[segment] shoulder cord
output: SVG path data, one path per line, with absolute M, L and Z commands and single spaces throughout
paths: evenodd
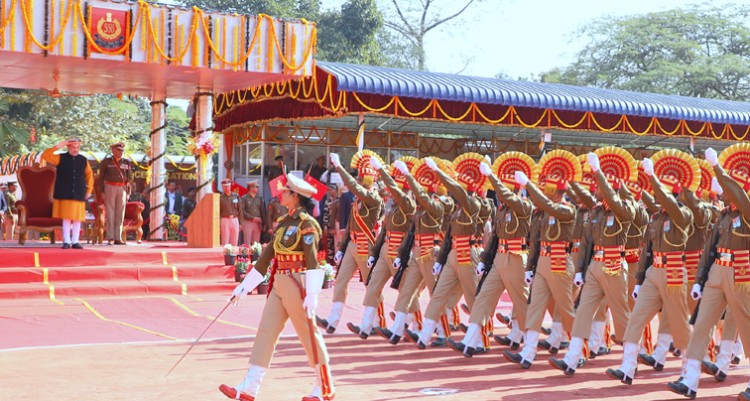
M 745 238 L 750 237 L 750 234 L 746 234 L 738 232 L 733 228 L 732 229 L 732 234 L 737 236 L 740 237 Z M 749 222 L 745 219 L 744 215 L 740 214 L 741 217 L 743 222 L 746 227 L 750 227 L 750 222 Z
M 276 232 L 273 246 L 276 253 L 279 254 L 301 254 L 305 252 L 301 251 L 296 251 L 294 250 L 299 244 L 301 237 L 299 234 L 299 228 L 301 224 L 297 226 L 296 236 L 296 240 L 292 246 L 287 247 L 282 244 L 282 240 L 284 232 L 285 227 L 280 227 Z
M 663 232 L 662 235 L 663 240 L 670 246 L 680 248 L 685 246 L 689 238 L 690 234 L 689 232 L 692 226 L 692 223 L 684 230 L 676 224 L 674 224 L 675 227 L 680 233 L 683 237 L 683 241 L 679 244 L 675 244 L 669 241 L 666 236 L 666 233 Z

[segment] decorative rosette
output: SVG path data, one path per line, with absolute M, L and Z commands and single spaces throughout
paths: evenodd
M 745 191 L 750 191 L 750 144 L 743 142 L 737 143 L 727 148 L 719 155 L 718 160 L 720 164 L 727 172 L 727 173 L 741 185 L 742 185 Z
M 402 188 L 408 188 L 408 183 L 405 176 L 397 169 L 396 169 L 392 163 L 387 169 L 389 174 L 398 185 Z M 396 161 L 401 161 L 405 163 L 410 172 L 414 166 L 420 160 L 416 158 L 411 156 L 403 156 Z
M 486 163 L 487 159 L 483 156 L 477 153 L 469 152 L 459 156 L 453 160 L 452 165 L 453 171 L 454 169 L 457 174 L 456 180 L 466 189 L 472 192 L 476 192 L 481 189 L 489 189 L 489 183 L 487 177 L 481 174 L 479 167 L 481 163 Z
M 588 163 L 588 159 L 586 154 L 577 156 L 579 161 L 580 161 L 582 170 L 582 178 L 580 184 L 584 186 L 589 192 L 593 192 L 595 190 L 596 182 L 590 167 Z
M 576 156 L 568 151 L 557 149 L 544 155 L 540 160 L 538 164 L 540 169 L 539 175 L 539 179 L 544 181 L 546 185 L 554 185 L 559 190 L 564 190 L 568 187 L 568 182 L 573 181 L 580 182 L 582 178 L 582 171 L 581 164 Z
M 492 165 L 492 170 L 503 184 L 511 189 L 518 189 L 518 185 L 515 180 L 515 172 L 520 171 L 527 175 L 532 182 L 537 182 L 539 173 L 537 166 L 533 159 L 525 153 L 514 151 L 504 153 L 498 157 Z
M 378 159 L 384 166 L 385 164 L 380 156 L 371 150 L 367 149 L 362 150 L 357 152 L 351 159 L 350 166 L 352 169 L 356 169 L 361 176 L 369 176 L 374 177 L 378 174 L 371 168 L 370 159 L 374 157 Z
M 428 192 L 436 192 L 440 182 L 436 172 L 430 169 L 426 164 L 424 158 L 422 159 L 417 159 L 410 168 L 410 171 L 415 180 L 421 184 Z M 431 157 L 434 159 L 440 168 L 441 164 L 437 158 Z
M 654 164 L 654 175 L 674 193 L 679 193 L 683 187 L 694 192 L 700 184 L 701 176 L 700 168 L 697 161 L 690 154 L 674 149 L 664 149 L 654 154 L 651 158 Z
M 703 159 L 695 159 L 699 166 L 701 178 L 700 180 L 699 187 L 696 191 L 696 195 L 701 198 L 707 201 L 710 199 L 711 193 L 711 185 L 714 174 L 713 169 L 707 161 Z
M 625 181 L 624 185 L 628 189 L 630 193 L 632 193 L 636 201 L 639 201 L 642 197 L 643 188 L 642 187 L 639 183 L 635 182 Z
M 651 193 L 652 191 L 652 187 L 649 178 L 645 173 L 642 166 L 642 162 L 638 161 L 637 166 L 638 164 L 638 174 L 636 182 L 642 190 Z
M 600 169 L 605 176 L 614 178 L 628 182 L 636 182 L 638 174 L 638 164 L 634 157 L 626 150 L 615 146 L 608 146 L 597 149 L 593 153 L 597 155 L 599 159 Z

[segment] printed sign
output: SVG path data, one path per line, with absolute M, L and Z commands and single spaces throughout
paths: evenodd
M 130 16 L 128 10 L 117 10 L 95 7 L 90 7 L 89 27 L 93 41 L 96 45 L 89 43 L 89 50 L 91 53 L 96 52 L 100 49 L 110 53 L 120 51 L 126 44 L 126 38 L 128 37 L 130 29 Z

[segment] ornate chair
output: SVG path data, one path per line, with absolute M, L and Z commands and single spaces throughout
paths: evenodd
M 37 164 L 31 167 L 22 167 L 17 171 L 17 176 L 22 192 L 23 198 L 16 203 L 18 210 L 19 220 L 18 224 L 20 229 L 19 242 L 22 246 L 25 242 L 28 230 L 51 233 L 50 237 L 51 243 L 55 244 L 55 229 L 62 230 L 62 219 L 52 217 L 52 209 L 54 185 L 56 174 L 56 167 L 52 166 L 41 167 Z
M 145 207 L 143 203 L 130 201 L 126 203 L 124 221 L 123 219 L 122 240 L 125 243 L 127 232 L 136 232 L 136 242 L 140 245 L 143 234 L 143 228 L 142 230 L 143 219 L 141 213 Z

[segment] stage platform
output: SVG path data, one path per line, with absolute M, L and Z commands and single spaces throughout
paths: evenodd
M 84 245 L 85 249 L 61 249 L 61 244 L 51 244 L 47 242 L 29 241 L 23 246 L 3 240 L 0 244 L 0 299 L 31 299 L 48 298 L 54 300 L 60 297 L 123 295 L 147 295 L 170 294 L 183 295 L 209 293 L 228 293 L 234 288 L 233 267 L 224 265 L 222 248 L 211 249 L 189 248 L 182 242 L 158 242 L 122 245 Z

